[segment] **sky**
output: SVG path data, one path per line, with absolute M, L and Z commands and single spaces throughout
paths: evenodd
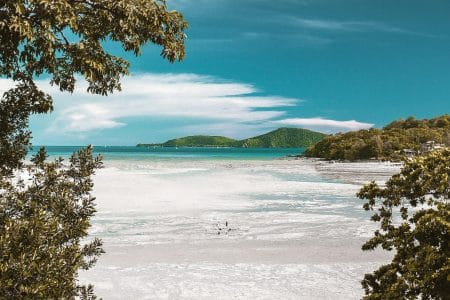
M 171 64 L 160 57 L 160 48 L 153 45 L 146 46 L 141 56 L 136 58 L 112 46 L 110 51 L 131 60 L 131 76 L 123 79 L 123 91 L 106 97 L 88 95 L 85 91 L 87 85 L 80 80 L 74 94 L 60 94 L 43 79 L 38 83 L 55 98 L 55 110 L 51 115 L 32 117 L 33 143 L 37 145 L 133 145 L 139 143 L 163 142 L 168 139 L 194 134 L 223 135 L 235 138 L 244 138 L 264 133 L 279 127 L 299 127 L 331 133 L 382 126 L 395 119 L 409 117 L 428 118 L 450 112 L 450 0 L 276 0 L 167 0 L 169 8 L 181 11 L 190 24 L 186 44 L 187 56 L 183 62 Z

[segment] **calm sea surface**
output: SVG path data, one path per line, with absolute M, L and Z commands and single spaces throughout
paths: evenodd
M 248 159 L 253 160 L 262 159 L 264 160 L 285 157 L 291 155 L 297 155 L 303 153 L 304 148 L 216 148 L 194 147 L 182 147 L 178 148 L 172 147 L 145 147 L 123 146 L 95 146 L 93 151 L 97 154 L 101 154 L 107 160 L 129 159 L 133 160 L 146 159 L 201 159 Z M 51 157 L 57 156 L 66 157 L 70 156 L 73 152 L 83 148 L 80 146 L 45 146 L 46 150 Z M 36 146 L 29 152 L 33 155 L 41 146 Z

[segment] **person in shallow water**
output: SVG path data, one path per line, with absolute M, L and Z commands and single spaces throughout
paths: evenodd
M 232 229 L 228 227 L 228 221 L 225 221 L 225 227 L 221 227 L 221 226 L 218 222 L 217 225 L 218 231 L 217 233 L 218 235 L 223 234 L 228 234 Z

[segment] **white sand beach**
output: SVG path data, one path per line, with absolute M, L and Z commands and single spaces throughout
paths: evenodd
M 382 182 L 400 168 L 382 163 L 334 163 L 303 159 L 277 160 L 207 160 L 107 161 L 105 167 L 95 177 L 95 193 L 97 197 L 98 211 L 90 234 L 103 239 L 106 252 L 94 268 L 81 274 L 82 281 L 93 283 L 99 296 L 105 299 L 319 299 L 358 299 L 364 294 L 359 283 L 363 275 L 388 260 L 389 254 L 381 251 L 361 252 L 361 245 L 373 232 L 375 224 L 369 221 L 369 214 L 362 210 L 362 201 L 354 197 L 363 182 L 371 180 Z

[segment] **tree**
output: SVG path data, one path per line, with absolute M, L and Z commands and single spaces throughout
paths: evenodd
M 61 159 L 46 163 L 46 154 L 43 147 L 32 160 L 32 165 L 27 168 L 33 180 L 21 180 L 3 185 L 0 215 L 0 251 L 2 255 L 0 262 L 0 294 L 2 298 L 11 299 L 27 298 L 52 299 L 69 298 L 77 294 L 78 290 L 75 282 L 78 269 L 88 269 L 94 264 L 98 255 L 103 252 L 101 248 L 101 241 L 97 239 L 81 246 L 81 239 L 86 237 L 90 219 L 95 212 L 94 199 L 90 193 L 93 187 L 91 176 L 101 165 L 100 158 L 92 158 L 92 146 L 75 154 L 71 157 L 69 166 L 63 167 Z
M 77 280 L 78 270 L 91 268 L 101 251 L 101 241 L 96 239 L 86 244 L 84 240 L 95 210 L 94 199 L 91 195 L 92 185 L 91 177 L 101 164 L 101 158 L 93 158 L 91 147 L 74 154 L 67 165 L 60 159 L 48 163 L 45 150 L 41 149 L 32 160 L 32 164 L 25 167 L 24 160 L 30 146 L 31 134 L 28 128 L 28 121 L 31 114 L 46 113 L 53 109 L 52 98 L 38 88 L 34 80 L 42 75 L 64 92 L 73 92 L 79 74 L 88 84 L 88 91 L 95 94 L 106 95 L 120 89 L 120 78 L 128 73 L 129 65 L 127 61 L 106 51 L 104 46 L 107 41 L 118 44 L 126 51 L 139 55 L 143 46 L 150 42 L 162 46 L 161 56 L 172 62 L 183 59 L 185 54 L 184 43 L 187 24 L 182 15 L 175 11 L 169 11 L 164 0 L 2 0 L 0 8 L 0 76 L 12 80 L 16 85 L 3 95 L 0 104 L 0 298 L 15 299 L 50 299 L 71 298 L 77 295 L 84 299 L 95 299 L 92 286 L 84 287 L 78 286 Z
M 450 294 L 450 178 L 450 148 L 432 151 L 425 155 L 406 161 L 400 173 L 392 176 L 387 182 L 385 187 L 381 187 L 373 182 L 365 186 L 359 191 L 358 196 L 367 201 L 364 205 L 365 210 L 375 211 L 371 219 L 380 224 L 380 229 L 376 230 L 374 236 L 363 245 L 363 250 L 372 250 L 379 246 L 388 251 L 395 251 L 393 260 L 388 264 L 382 266 L 373 273 L 365 275 L 362 284 L 366 294 L 365 299 L 447 299 Z

